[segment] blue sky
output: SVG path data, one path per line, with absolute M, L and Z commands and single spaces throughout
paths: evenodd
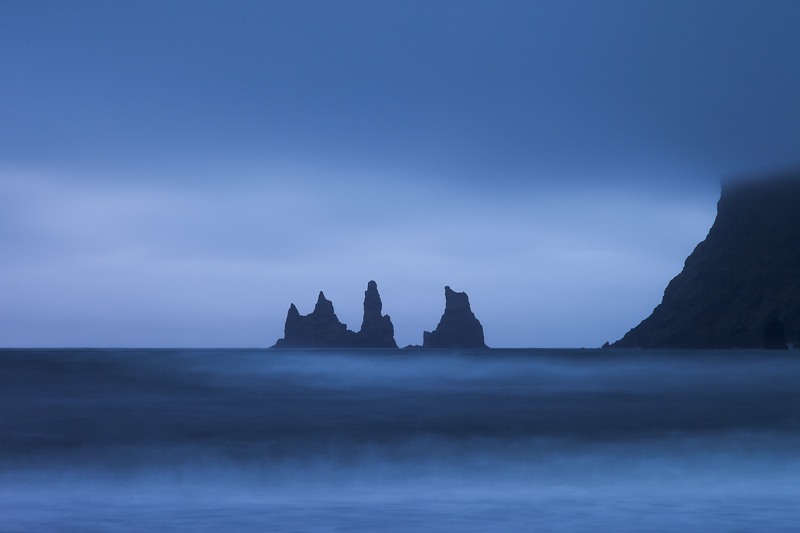
M 720 177 L 800 166 L 800 4 L 793 1 L 617 2 L 2 2 L 0 7 L 0 346 L 270 346 L 280 335 L 290 301 L 309 313 L 320 289 L 332 300 L 341 319 L 357 330 L 366 282 L 375 278 L 401 345 L 421 342 L 422 330 L 434 328 L 443 309 L 443 285 L 467 292 L 491 346 L 595 346 L 620 337 L 653 310 L 667 284 L 713 221 Z

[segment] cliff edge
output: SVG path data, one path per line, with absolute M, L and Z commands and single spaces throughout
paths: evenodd
M 788 343 L 800 346 L 800 172 L 758 181 L 723 183 L 715 221 L 705 240 L 700 243 L 686 260 L 683 271 L 668 284 L 661 302 L 650 316 L 612 345 L 616 348 L 786 348 Z

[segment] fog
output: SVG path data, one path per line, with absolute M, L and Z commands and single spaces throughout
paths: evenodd
M 798 421 L 800 367 L 793 352 L 632 352 L 599 350 L 516 350 L 468 353 L 330 352 L 123 350 L 4 351 L 1 356 L 2 446 L 0 472 L 4 529 L 129 531 L 134 525 L 163 531 L 179 527 L 202 531 L 223 527 L 321 531 L 342 529 L 408 531 L 419 527 L 525 531 L 533 524 L 548 532 L 590 527 L 600 531 L 729 530 L 735 526 L 788 532 L 797 523 Z

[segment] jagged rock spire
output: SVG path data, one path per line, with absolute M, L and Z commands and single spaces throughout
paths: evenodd
M 444 313 L 436 329 L 432 332 L 423 332 L 423 348 L 449 348 L 453 347 L 466 348 L 486 348 L 482 326 L 471 310 L 468 297 L 465 292 L 456 292 L 446 285 L 445 290 L 446 305 Z
M 295 305 L 291 303 L 287 316 L 284 331 L 284 338 L 278 340 L 274 346 L 276 348 L 326 348 L 349 347 L 353 346 L 355 339 L 355 333 L 347 329 L 346 324 L 341 323 L 335 313 L 332 302 L 326 299 L 322 291 L 320 291 L 314 311 L 308 315 L 300 315 Z
M 313 312 L 304 316 L 299 313 L 295 305 L 291 303 L 287 316 L 284 331 L 284 338 L 278 340 L 274 346 L 276 348 L 398 348 L 394 339 L 394 330 L 389 315 L 381 315 L 382 305 L 375 281 L 370 281 L 365 293 L 364 314 L 361 330 L 357 333 L 347 329 L 346 324 L 341 323 L 335 313 L 332 302 L 326 299 L 321 290 Z
M 398 348 L 394 339 L 394 329 L 389 315 L 382 315 L 382 302 L 375 281 L 370 281 L 365 292 L 363 321 L 358 336 L 360 346 L 366 348 Z

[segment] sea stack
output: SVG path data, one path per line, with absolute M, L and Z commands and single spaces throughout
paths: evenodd
M 346 324 L 341 323 L 335 314 L 332 302 L 326 299 L 322 291 L 320 293 L 314 311 L 308 315 L 300 315 L 294 304 L 290 305 L 285 324 L 284 337 L 276 342 L 273 348 L 398 348 L 394 339 L 394 329 L 389 315 L 382 315 L 382 304 L 375 281 L 370 281 L 365 292 L 364 307 L 364 315 L 360 331 L 356 333 L 348 329 Z
M 800 172 L 758 181 L 723 183 L 716 219 L 705 240 L 699 244 L 685 262 L 684 270 L 668 284 L 661 302 L 650 316 L 612 345 L 616 348 L 750 348 L 785 349 L 788 343 L 800 346 Z
M 398 348 L 394 338 L 394 329 L 389 315 L 382 315 L 382 302 L 375 281 L 369 281 L 365 296 L 363 307 L 364 313 L 361 328 L 357 335 L 357 340 L 360 347 L 367 348 Z
M 450 287 L 446 285 L 445 290 L 446 307 L 437 328 L 432 332 L 424 331 L 423 336 L 423 348 L 463 348 L 467 349 L 486 348 L 482 326 L 471 310 L 467 293 L 452 291 Z
M 320 291 L 314 311 L 308 315 L 300 315 L 294 304 L 290 305 L 285 324 L 284 337 L 276 342 L 273 348 L 339 348 L 352 347 L 356 345 L 355 333 L 347 329 L 346 324 L 341 323 L 335 314 L 332 302 L 326 299 L 322 291 Z

